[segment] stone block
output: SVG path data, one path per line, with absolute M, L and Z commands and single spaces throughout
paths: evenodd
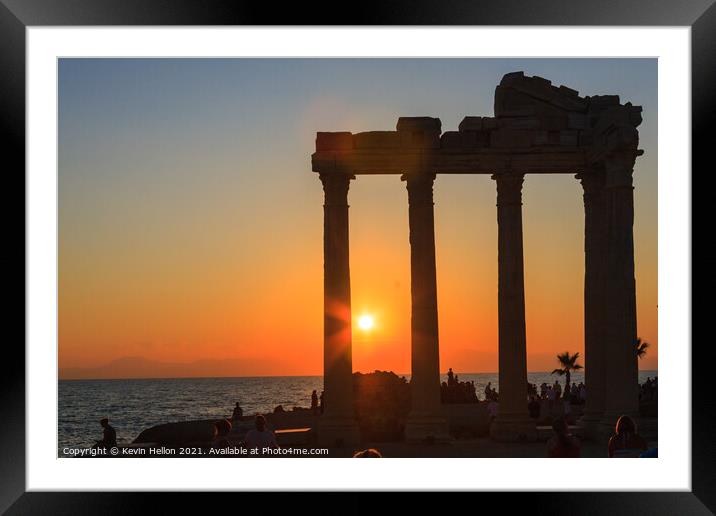
M 469 131 L 479 131 L 483 129 L 483 117 L 467 116 L 459 123 L 458 129 L 460 132 Z
M 535 131 L 533 134 L 533 145 L 538 146 L 548 145 L 549 142 L 548 137 L 548 131 L 540 130 L 542 131 Z
M 368 132 L 356 133 L 353 137 L 353 141 L 355 149 L 366 149 L 371 148 L 375 149 L 386 148 L 399 148 L 401 145 L 401 139 L 399 133 L 392 131 L 372 131 Z
M 582 113 L 578 113 L 570 112 L 568 115 L 568 127 L 571 129 L 577 129 L 581 130 L 589 128 L 589 119 L 588 115 Z
M 396 129 L 400 132 L 407 131 L 411 132 L 420 131 L 441 133 L 441 122 L 439 118 L 427 117 L 423 117 L 400 117 L 397 123 Z
M 484 117 L 483 120 L 483 129 L 486 130 L 492 130 L 497 128 L 497 122 L 495 118 L 491 117 Z
M 520 129 L 538 129 L 540 126 L 540 120 L 535 117 L 503 117 L 497 119 L 497 123 L 498 127 L 502 127 Z
M 591 146 L 594 140 L 593 135 L 591 131 L 579 131 L 578 144 L 580 146 Z
M 564 95 L 558 88 L 554 88 L 550 97 L 545 101 L 555 106 L 566 111 L 586 112 L 590 104 L 584 99 L 578 96 Z
M 446 149 L 459 149 L 463 148 L 463 136 L 460 132 L 454 131 L 449 131 L 443 133 L 440 139 L 441 148 Z
M 500 128 L 490 132 L 490 146 L 497 148 L 521 148 L 530 147 L 532 144 L 534 131 L 527 130 L 506 128 Z
M 564 131 L 560 131 L 559 136 L 559 144 L 566 146 L 578 146 L 578 131 L 574 130 L 566 130 Z
M 435 149 L 440 147 L 440 143 L 441 123 L 440 119 L 431 117 L 402 117 L 398 119 L 397 130 L 400 136 L 401 146 L 407 148 L 420 148 Z
M 523 71 L 516 71 L 518 72 L 513 72 L 505 74 L 502 79 L 500 84 L 505 84 L 509 83 L 514 80 L 520 80 L 525 77 Z
M 641 124 L 642 120 L 642 106 L 629 106 L 629 117 L 631 124 L 635 127 Z
M 620 104 L 619 97 L 618 95 L 598 95 L 590 97 L 590 105 L 608 105 L 612 106 Z
M 318 132 L 316 135 L 316 151 L 335 150 L 349 150 L 353 148 L 353 135 L 349 132 Z
M 559 86 L 559 91 L 563 94 L 568 95 L 566 96 L 578 97 L 578 91 L 567 87 L 563 85 Z
M 539 116 L 540 124 L 540 128 L 547 131 L 559 131 L 568 128 L 568 119 L 565 112 L 563 112 L 556 116 Z
M 463 149 L 470 150 L 481 148 L 489 147 L 490 143 L 490 131 L 468 131 L 460 132 L 461 142 L 460 144 Z

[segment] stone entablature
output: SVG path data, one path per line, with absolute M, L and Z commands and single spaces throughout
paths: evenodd
M 625 152 L 633 158 L 639 155 L 637 126 L 641 123 L 641 107 L 621 103 L 617 95 L 580 97 L 576 91 L 564 86 L 555 87 L 547 79 L 526 76 L 520 71 L 504 76 L 495 93 L 495 117 L 466 116 L 455 131 L 442 132 L 440 119 L 429 117 L 400 117 L 395 131 L 343 132 L 318 132 L 316 140 L 316 151 L 312 157 L 313 171 L 355 174 L 401 174 L 413 169 L 429 169 L 436 173 L 476 173 L 493 174 L 512 169 L 528 173 L 577 173 L 614 152 Z

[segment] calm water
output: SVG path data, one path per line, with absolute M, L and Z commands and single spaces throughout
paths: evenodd
M 246 415 L 258 412 L 269 412 L 280 403 L 288 411 L 294 406 L 309 407 L 312 390 L 322 391 L 323 376 L 300 377 L 265 377 L 99 380 L 59 381 L 58 447 L 87 447 L 102 436 L 98 420 L 107 415 L 117 431 L 118 443 L 129 443 L 143 430 L 157 424 L 177 421 L 226 417 L 230 415 L 235 402 L 239 401 Z M 484 399 L 484 388 L 489 381 L 499 390 L 497 373 L 458 374 L 459 381 L 474 381 L 479 399 Z M 555 376 L 542 372 L 528 373 L 529 382 L 539 385 L 543 382 L 554 383 Z M 639 380 L 642 384 L 647 378 L 656 376 L 657 371 L 640 371 Z M 583 381 L 583 373 L 576 373 L 571 376 L 576 383 Z M 564 380 L 560 377 L 560 382 L 564 387 Z

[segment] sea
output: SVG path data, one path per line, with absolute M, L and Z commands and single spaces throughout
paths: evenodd
M 117 432 L 118 443 L 130 443 L 145 429 L 161 423 L 229 417 L 236 401 L 240 403 L 245 415 L 270 412 L 280 404 L 288 411 L 295 406 L 308 407 L 312 391 L 322 392 L 323 376 L 241 377 L 153 379 L 81 380 L 60 380 L 58 386 L 58 449 L 88 447 L 103 436 L 98 420 L 107 416 Z M 479 398 L 484 400 L 484 388 L 489 382 L 499 391 L 498 373 L 458 373 L 458 381 L 473 381 Z M 564 387 L 564 378 L 545 372 L 530 372 L 527 379 L 538 386 L 543 382 L 553 383 L 557 378 Z M 657 371 L 639 371 L 639 382 L 643 383 L 649 377 L 657 377 Z M 574 372 L 571 380 L 577 383 L 584 381 L 583 372 Z M 447 381 L 444 375 L 441 381 Z

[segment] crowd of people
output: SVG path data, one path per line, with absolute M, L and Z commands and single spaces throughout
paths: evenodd
M 553 402 L 561 401 L 564 414 L 551 420 L 554 434 L 547 444 L 547 457 L 579 457 L 581 453 L 580 439 L 570 433 L 570 404 L 584 404 L 586 400 L 586 388 L 583 382 L 567 384 L 563 390 L 558 380 L 554 384 L 542 383 L 539 388 L 534 384 L 528 383 L 527 388 L 529 399 L 527 408 L 531 418 L 539 419 L 543 402 L 548 401 L 551 408 Z M 227 448 L 234 443 L 249 449 L 278 448 L 276 437 L 263 415 L 255 415 L 254 428 L 249 429 L 240 441 L 229 435 L 238 431 L 238 423 L 243 419 L 243 409 L 237 401 L 229 418 L 217 420 L 214 425 L 211 448 Z M 657 457 L 657 448 L 648 449 L 646 440 L 638 433 L 636 423 L 631 417 L 624 415 L 617 419 L 614 432 L 608 442 L 607 451 L 609 457 Z M 473 381 L 462 382 L 450 367 L 446 381 L 441 384 L 442 403 L 466 403 L 479 401 Z M 117 432 L 106 417 L 100 420 L 103 438 L 95 443 L 96 448 L 109 448 L 117 446 Z M 499 394 L 489 381 L 484 390 L 489 423 L 498 416 Z M 657 377 L 648 379 L 639 386 L 639 401 L 656 401 L 658 394 Z M 322 414 L 324 410 L 324 393 L 312 390 L 309 409 L 315 414 Z M 378 450 L 371 448 L 354 453 L 353 457 L 383 457 Z
M 529 399 L 555 401 L 559 400 L 568 401 L 573 405 L 580 405 L 585 403 L 587 394 L 585 384 L 581 382 L 568 384 L 563 388 L 558 379 L 552 385 L 544 381 L 538 388 L 536 384 L 527 382 L 527 395 Z M 475 402 L 480 400 L 476 392 L 474 381 L 460 381 L 457 374 L 456 375 L 450 367 L 447 374 L 447 381 L 441 382 L 441 399 L 443 403 L 464 403 Z M 489 381 L 484 389 L 484 401 L 499 402 L 499 394 Z M 655 389 L 655 379 L 653 383 L 653 389 L 649 379 L 646 384 L 642 385 L 642 395 L 647 399 Z
M 441 403 L 473 403 L 478 401 L 478 399 L 474 383 L 473 381 L 467 381 L 463 382 L 459 381 L 458 375 L 453 372 L 451 367 L 447 374 L 447 381 L 441 383 Z
M 653 458 L 658 457 L 658 448 L 649 448 L 646 441 L 638 432 L 636 423 L 631 417 L 624 415 L 617 419 L 614 432 L 607 443 L 607 455 L 611 458 Z M 568 424 L 564 418 L 556 418 L 553 422 L 552 426 L 554 434 L 547 444 L 547 456 L 559 458 L 576 458 L 581 456 L 581 443 L 579 439 L 570 433 Z
M 321 392 L 320 396 L 318 396 L 317 391 L 313 389 L 311 396 L 311 400 L 310 409 L 313 414 L 323 414 L 324 410 L 324 391 Z
M 609 458 L 658 458 L 658 448 L 649 448 L 646 441 L 638 432 L 636 423 L 631 417 L 624 415 L 617 419 L 613 435 L 609 439 L 607 446 L 607 454 Z M 567 421 L 561 417 L 554 420 L 552 426 L 554 434 L 547 442 L 547 458 L 581 458 L 581 442 L 578 437 L 571 434 Z M 383 457 L 380 451 L 374 448 L 354 452 L 353 458 L 379 458 Z M 496 403 L 494 398 L 487 403 Z
M 528 395 L 533 396 L 538 399 L 548 400 L 553 402 L 561 399 L 566 400 L 575 405 L 584 404 L 586 400 L 587 393 L 585 384 L 582 382 L 578 383 L 574 382 L 566 384 L 563 390 L 559 380 L 555 380 L 554 384 L 549 384 L 544 381 L 540 386 L 538 394 L 535 384 L 528 384 Z
M 658 398 L 658 377 L 650 378 L 652 377 L 647 377 L 646 382 L 640 385 L 639 400 L 645 402 L 656 401 Z
M 274 432 L 268 428 L 266 419 L 263 415 L 257 414 L 254 420 L 254 428 L 248 430 L 243 438 L 239 441 L 231 438 L 231 434 L 234 429 L 232 422 L 227 419 L 222 419 L 215 422 L 213 430 L 213 437 L 211 447 L 217 449 L 223 449 L 237 444 L 248 449 L 278 448 L 278 446 Z

